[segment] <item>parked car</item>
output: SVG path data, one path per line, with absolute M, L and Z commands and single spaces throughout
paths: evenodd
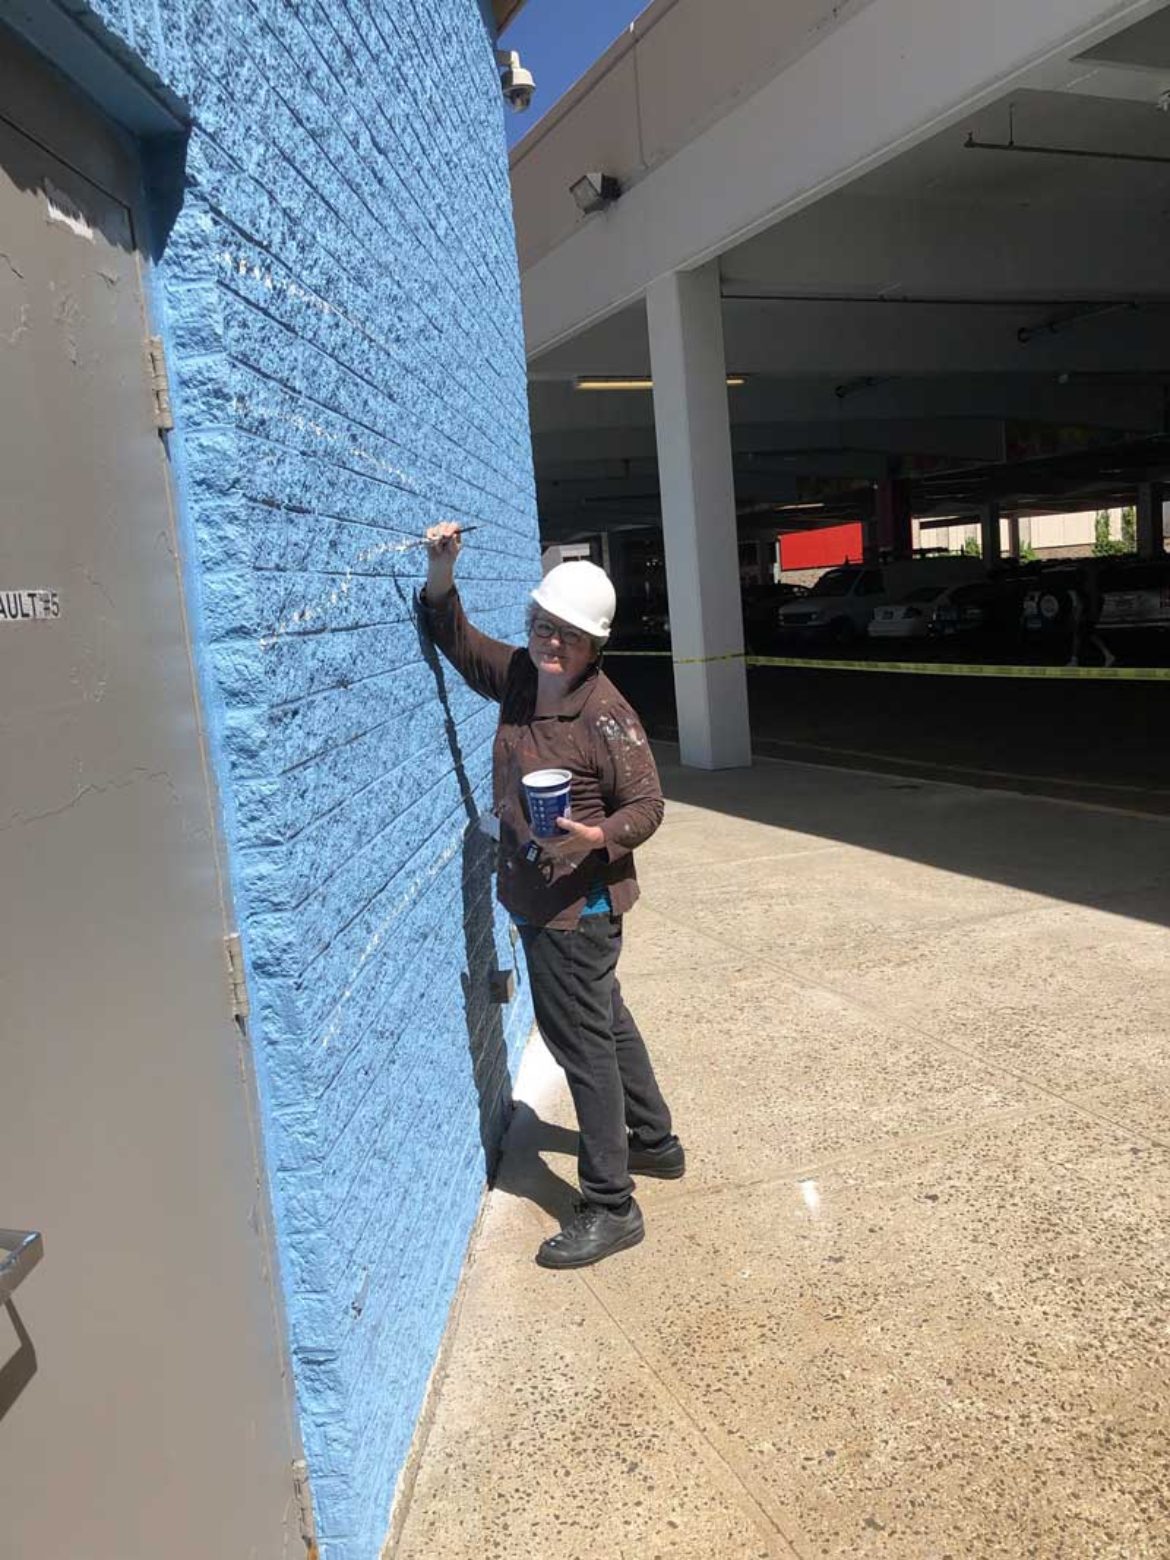
M 783 605 L 808 595 L 808 587 L 782 582 L 778 584 L 746 587 L 743 592 L 743 621 L 745 644 L 750 653 L 765 653 L 774 647 L 779 634 L 779 610 Z
M 657 642 L 668 642 L 670 637 L 670 619 L 666 600 L 648 605 L 641 614 L 639 620 L 639 631 L 645 637 Z
M 1103 569 L 1098 580 L 1099 609 L 1096 625 L 1100 631 L 1170 630 L 1170 560 L 1122 562 Z
M 802 637 L 819 637 L 843 644 L 864 633 L 876 609 L 902 599 L 914 589 L 930 585 L 940 589 L 964 580 L 985 577 L 981 560 L 962 556 L 946 556 L 875 565 L 847 565 L 828 570 L 810 589 L 808 596 L 779 608 L 779 626 L 783 632 Z
M 1028 575 L 1018 573 L 964 584 L 947 593 L 935 608 L 929 628 L 931 636 L 945 639 L 955 637 L 993 640 L 1007 644 L 1018 638 L 1023 598 L 1033 582 Z
M 959 587 L 928 584 L 918 587 L 901 600 L 890 605 L 877 607 L 867 627 L 868 635 L 873 638 L 902 639 L 925 637 L 929 631 L 935 612 Z
M 1024 631 L 1035 639 L 1069 639 L 1080 616 L 1084 616 L 1092 597 L 1092 574 L 1097 564 L 1095 560 L 1086 558 L 1073 563 L 1047 568 L 1030 580 L 1023 596 L 1021 608 L 1021 621 Z
M 610 648 L 660 648 L 669 644 L 669 617 L 666 597 L 663 593 L 639 594 L 619 598 L 614 621 L 614 631 L 610 641 Z

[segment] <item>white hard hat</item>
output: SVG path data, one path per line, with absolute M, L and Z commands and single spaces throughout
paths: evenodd
M 532 593 L 532 600 L 550 615 L 598 639 L 608 638 L 616 608 L 616 595 L 613 585 L 603 569 L 588 561 L 578 560 L 559 564 L 551 569 Z

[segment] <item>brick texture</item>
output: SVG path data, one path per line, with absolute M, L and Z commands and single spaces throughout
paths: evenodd
M 160 212 L 158 284 L 170 352 L 178 426 L 172 447 L 192 566 L 196 634 L 252 991 L 254 1036 L 299 1410 L 325 1560 L 372 1560 L 379 1548 L 510 1095 L 509 1075 L 532 1020 L 525 984 L 509 1008 L 493 1006 L 486 987 L 492 966 L 516 964 L 506 921 L 493 903 L 486 846 L 468 826 L 486 797 L 495 713 L 445 673 L 417 633 L 412 603 L 424 561 L 406 542 L 440 517 L 481 526 L 465 550 L 460 577 L 472 616 L 505 639 L 520 636 L 524 596 L 539 571 L 516 262 L 494 46 L 474 0 L 92 0 L 85 22 L 191 106 L 179 214 Z

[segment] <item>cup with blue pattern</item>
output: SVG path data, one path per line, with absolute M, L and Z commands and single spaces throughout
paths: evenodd
M 530 772 L 522 776 L 522 784 L 527 804 L 532 833 L 538 838 L 549 839 L 562 836 L 563 832 L 557 828 L 557 819 L 571 817 L 571 772 L 564 769 L 547 769 Z

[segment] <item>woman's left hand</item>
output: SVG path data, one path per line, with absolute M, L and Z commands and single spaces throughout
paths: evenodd
M 542 857 L 554 861 L 562 861 L 584 856 L 604 846 L 606 837 L 601 827 L 582 824 L 561 816 L 557 821 L 558 828 L 562 833 L 562 837 L 539 840 Z

